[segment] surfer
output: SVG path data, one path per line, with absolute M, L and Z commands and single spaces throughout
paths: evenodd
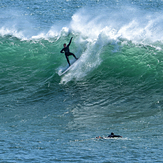
M 66 43 L 63 44 L 64 48 L 59 52 L 61 53 L 65 53 L 65 56 L 70 67 L 70 64 L 68 56 L 72 55 L 76 60 L 78 59 L 74 54 L 69 51 L 69 47 L 71 43 L 73 37 L 72 36 L 68 45 L 66 45 Z
M 109 137 L 103 137 L 99 136 L 95 138 L 98 139 L 100 139 L 113 138 L 117 137 L 118 139 L 118 137 L 121 138 L 123 137 L 119 135 L 114 135 L 113 131 L 110 135 L 107 136 Z
M 97 139 L 103 139 L 103 137 L 99 136 L 97 137 L 95 138 Z
M 113 131 L 108 137 L 110 138 L 121 137 L 122 139 L 122 136 L 118 135 L 114 135 Z

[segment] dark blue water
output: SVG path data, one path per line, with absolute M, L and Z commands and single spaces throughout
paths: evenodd
M 56 1 L 48 0 L 22 1 L 24 0 L 0 2 L 0 162 L 97 162 L 163 162 L 162 154 L 163 128 L 163 51 L 162 53 L 163 45 L 163 19 L 162 15 L 163 1 L 143 1 L 139 0 L 135 1 L 108 1 L 96 0 L 88 1 L 82 0 L 78 1 L 66 0 Z M 68 66 L 65 56 L 59 52 L 63 47 L 63 43 L 68 43 L 71 37 L 74 37 L 70 46 L 70 51 L 80 58 L 78 61 L 66 74 L 59 76 L 61 72 Z M 106 138 L 111 132 L 124 137 L 111 139 Z M 70 56 L 70 62 L 72 63 L 76 60 Z M 103 136 L 105 139 L 96 139 L 97 136 Z

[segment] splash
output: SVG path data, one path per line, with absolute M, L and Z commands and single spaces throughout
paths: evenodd
M 83 37 L 87 37 L 90 39 L 96 39 L 103 33 L 105 33 L 106 37 L 108 37 L 111 39 L 115 39 L 122 38 L 133 41 L 137 41 L 137 42 L 149 40 L 153 42 L 163 40 L 162 35 L 159 34 L 163 32 L 162 24 L 163 26 L 163 18 L 162 14 L 154 13 L 145 13 L 136 8 L 132 8 L 128 6 L 126 6 L 122 9 L 114 10 L 108 9 L 104 9 L 104 10 L 100 12 L 96 11 L 91 13 L 86 10 L 82 9 L 72 16 L 71 27 L 74 31 L 80 33 Z

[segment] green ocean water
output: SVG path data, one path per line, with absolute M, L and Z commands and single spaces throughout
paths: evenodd
M 19 0 L 11 1 L 0 2 L 0 81 L 0 161 L 3 162 L 162 162 L 162 145 L 163 135 L 162 131 L 163 117 L 162 107 L 163 103 L 163 86 L 162 82 L 163 78 L 163 61 L 162 24 L 163 20 L 162 15 L 162 2 L 160 1 L 85 1 L 73 1 L 69 0 L 65 1 L 42 1 L 44 0 L 26 1 Z M 65 74 L 60 76 L 61 71 L 68 67 L 65 55 L 59 52 L 63 47 L 63 43 L 68 43 L 71 37 L 74 37 L 70 46 L 70 51 L 80 58 L 77 63 Z M 120 139 L 96 139 L 96 136 L 102 136 L 106 137 L 112 132 L 124 137 Z M 72 63 L 76 60 L 70 56 L 70 62 Z

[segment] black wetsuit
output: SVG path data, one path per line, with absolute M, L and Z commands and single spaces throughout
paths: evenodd
M 69 43 L 69 44 L 60 51 L 60 53 L 65 53 L 65 56 L 70 67 L 70 63 L 68 57 L 69 56 L 71 55 L 74 56 L 75 59 L 77 59 L 75 55 L 69 51 L 69 47 L 71 43 L 72 39 L 72 36 Z
M 123 136 L 118 135 L 114 135 L 114 133 L 110 133 L 112 134 L 108 136 L 110 138 L 121 137 Z

